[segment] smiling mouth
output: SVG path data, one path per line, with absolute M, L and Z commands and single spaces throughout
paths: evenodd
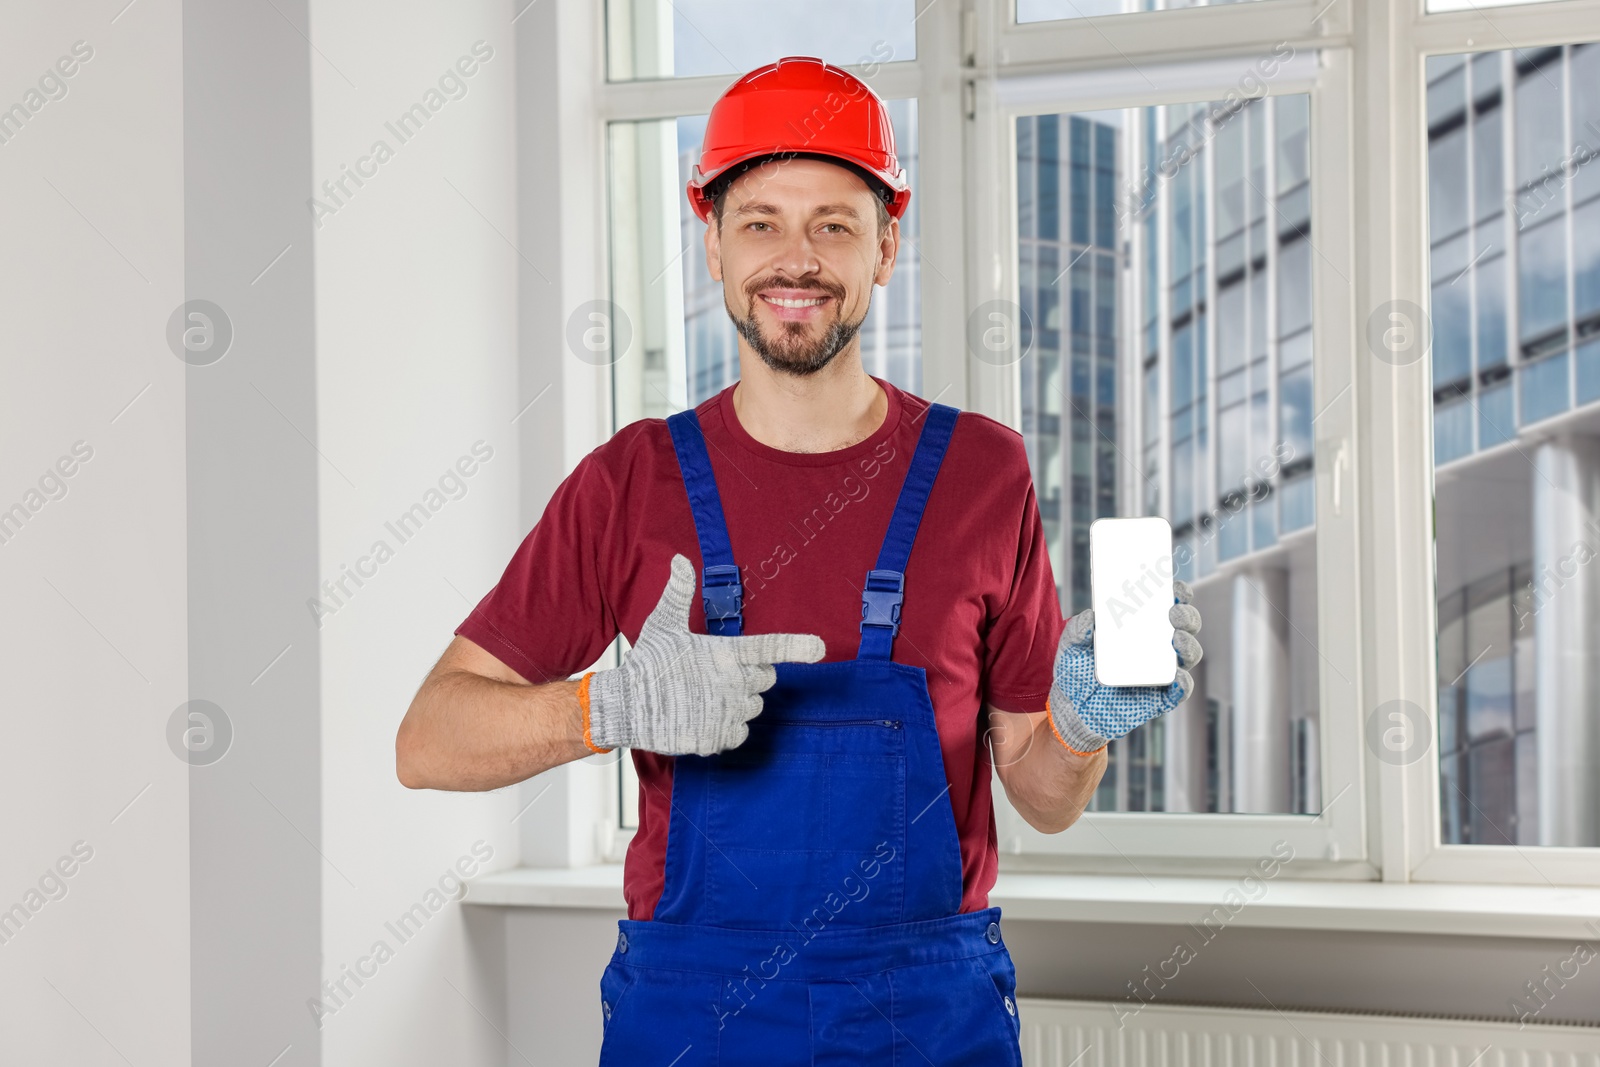
M 829 298 L 825 296 L 812 298 L 781 298 L 761 294 L 761 298 L 766 302 L 776 307 L 795 309 L 813 307 L 818 306 L 826 302 Z

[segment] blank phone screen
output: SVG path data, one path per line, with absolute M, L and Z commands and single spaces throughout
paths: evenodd
M 1095 625 L 1093 637 L 1097 680 L 1102 684 L 1120 686 L 1167 686 L 1174 680 L 1178 666 L 1169 614 L 1173 601 L 1172 531 L 1166 519 L 1156 517 L 1101 518 L 1090 526 L 1090 568 Z

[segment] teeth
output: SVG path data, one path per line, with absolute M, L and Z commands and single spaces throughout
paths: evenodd
M 783 299 L 771 297 L 764 297 L 768 302 L 780 307 L 791 308 L 796 308 L 816 306 L 824 302 L 824 298 L 800 299 Z

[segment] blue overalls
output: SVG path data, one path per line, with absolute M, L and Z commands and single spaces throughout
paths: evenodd
M 776 678 L 743 746 L 711 757 L 680 756 L 675 760 L 664 887 L 652 921 L 621 921 L 616 949 L 600 983 L 605 1030 L 601 1065 L 676 1067 L 758 1064 L 764 1067 L 844 1065 L 1020 1065 L 1014 970 L 1000 933 L 998 907 L 960 915 L 962 872 L 958 839 L 925 671 L 890 659 L 900 619 L 905 570 L 921 515 L 955 425 L 957 410 L 935 403 L 928 413 L 875 568 L 865 576 L 860 650 L 853 661 L 776 665 Z M 741 585 L 709 460 L 696 415 L 691 409 L 668 419 L 700 541 L 708 633 L 741 634 Z M 918 611 L 939 611 L 939 605 L 913 602 Z

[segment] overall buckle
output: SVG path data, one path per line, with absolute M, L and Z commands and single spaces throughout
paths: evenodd
M 705 617 L 708 621 L 738 618 L 742 610 L 742 586 L 737 565 L 711 565 L 704 568 L 702 583 L 702 597 Z
M 892 636 L 897 635 L 900 622 L 901 608 L 903 601 L 904 575 L 901 571 L 873 569 L 869 571 L 863 593 L 863 611 L 861 625 L 862 633 L 869 626 L 889 628 Z

